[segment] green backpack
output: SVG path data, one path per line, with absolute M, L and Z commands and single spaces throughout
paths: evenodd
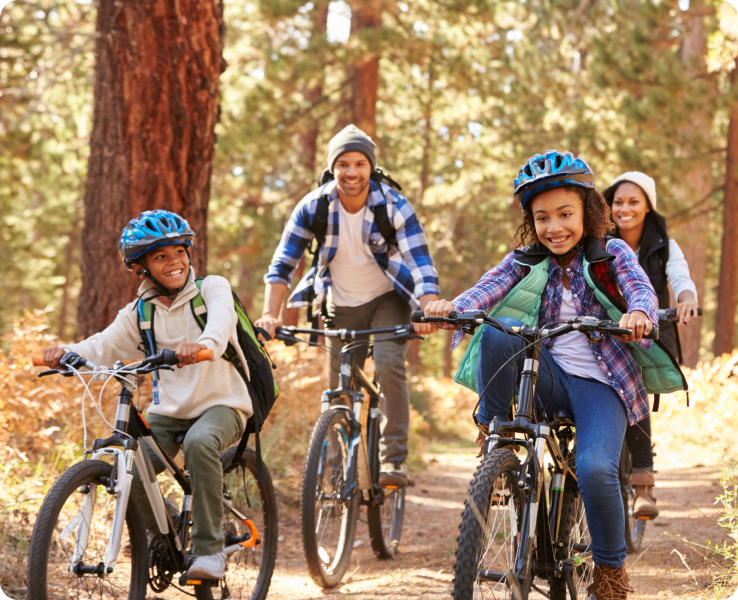
M 230 343 L 221 358 L 233 364 L 246 384 L 253 405 L 253 415 L 248 419 L 244 433 L 238 446 L 229 470 L 238 464 L 246 447 L 250 434 L 254 433 L 257 458 L 258 481 L 263 483 L 263 474 L 259 433 L 279 394 L 279 388 L 271 373 L 276 366 L 271 360 L 262 341 L 258 338 L 257 333 L 269 340 L 268 334 L 259 328 L 255 328 L 250 320 L 244 307 L 237 295 L 233 291 L 234 307 L 238 316 L 237 337 L 241 350 L 248 364 L 248 375 L 242 365 L 236 350 Z M 144 351 L 148 357 L 157 352 L 154 331 L 155 313 L 155 306 L 148 301 L 140 300 L 138 304 L 138 327 L 142 338 Z M 207 308 L 200 292 L 204 278 L 196 278 L 195 282 L 199 293 L 189 301 L 194 318 L 203 331 L 207 323 Z M 158 379 L 154 371 L 154 404 L 158 404 Z

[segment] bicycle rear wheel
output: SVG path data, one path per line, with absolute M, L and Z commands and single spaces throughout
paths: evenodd
M 485 456 L 475 472 L 465 504 L 457 542 L 453 598 L 457 600 L 481 599 L 508 600 L 527 600 L 532 582 L 532 569 L 523 582 L 507 582 L 507 575 L 513 572 L 515 559 L 518 549 L 520 529 L 523 511 L 527 498 L 517 485 L 520 467 L 519 459 L 509 450 L 497 449 Z M 513 588 L 517 585 L 520 590 L 513 595 Z
M 90 460 L 73 465 L 54 484 L 44 500 L 35 523 L 30 544 L 28 568 L 28 600 L 57 600 L 99 597 L 140 600 L 145 598 L 148 575 L 148 555 L 146 531 L 133 497 L 129 499 L 118 558 L 111 573 L 105 573 L 105 564 L 112 528 L 113 516 L 119 498 L 108 493 L 107 489 L 113 468 L 111 464 L 98 460 Z
M 384 487 L 384 499 L 381 505 L 368 505 L 368 523 L 372 548 L 378 558 L 383 559 L 393 558 L 397 553 L 402 531 L 405 505 L 405 488 Z
M 354 540 L 359 506 L 359 495 L 356 491 L 350 501 L 341 500 L 344 492 L 356 483 L 347 481 L 347 475 L 351 427 L 348 413 L 342 409 L 330 409 L 320 415 L 313 428 L 304 465 L 301 510 L 303 544 L 308 570 L 314 582 L 321 587 L 334 587 L 339 584 L 348 567 Z
M 563 497 L 559 531 L 559 540 L 563 545 L 562 560 L 573 562 L 573 578 L 577 596 L 569 600 L 577 600 L 577 598 L 586 598 L 586 590 L 592 582 L 594 565 L 591 554 L 591 538 L 588 527 L 583 501 L 574 485 L 574 481 L 567 480 Z M 571 596 L 563 578 L 550 578 L 550 600 L 565 600 Z
M 223 523 L 226 549 L 239 544 L 243 547 L 227 557 L 225 578 L 219 582 L 219 587 L 211 587 L 195 586 L 196 597 L 201 600 L 225 600 L 231 598 L 235 600 L 264 600 L 267 595 L 275 566 L 278 534 L 278 521 L 275 491 L 267 466 L 263 464 L 264 483 L 260 485 L 257 479 L 257 460 L 255 452 L 247 448 L 235 469 L 224 475 L 224 499 L 254 526 L 256 533 L 234 513 L 224 508 Z M 220 457 L 224 469 L 231 465 L 236 450 L 235 446 L 226 450 Z

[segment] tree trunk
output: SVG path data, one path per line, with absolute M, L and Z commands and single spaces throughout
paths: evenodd
M 738 57 L 736 57 L 734 69 L 731 76 L 732 88 L 732 97 L 729 106 L 729 124 L 726 167 L 726 178 L 723 208 L 723 227 L 721 261 L 714 346 L 714 352 L 716 356 L 732 352 L 735 346 L 735 316 L 738 299 L 738 231 Z
M 382 0 L 356 0 L 352 5 L 352 23 L 356 24 L 355 34 L 360 39 L 360 53 L 353 65 L 353 78 L 354 76 L 352 115 L 353 124 L 369 135 L 372 139 L 376 139 L 376 106 L 378 95 L 380 49 L 381 43 L 381 18 Z
M 678 238 L 690 268 L 691 277 L 695 283 L 700 301 L 704 300 L 706 273 L 706 236 L 709 223 L 710 192 L 712 188 L 711 164 L 709 156 L 696 150 L 695 144 L 689 144 L 689 150 L 684 150 L 691 156 L 704 156 L 692 160 L 690 169 L 686 172 L 683 182 L 676 191 L 676 195 L 681 197 L 684 204 L 693 204 L 696 200 L 701 200 L 688 222 L 678 230 Z M 695 91 L 700 94 L 699 85 L 708 77 L 706 65 L 707 45 L 707 38 L 704 21 L 706 12 L 704 0 L 692 0 L 690 11 L 686 15 L 686 30 L 683 37 L 682 48 L 682 60 L 695 83 Z M 680 335 L 684 364 L 689 367 L 694 367 L 698 363 L 701 332 L 701 319 L 693 319 L 687 327 L 680 328 Z M 703 110 L 695 111 L 683 131 L 686 137 L 699 141 L 699 137 L 710 131 L 711 117 L 709 110 L 709 102 L 705 102 Z
M 89 336 L 111 323 L 120 308 L 134 297 L 138 281 L 125 271 L 117 252 L 117 243 L 124 224 L 144 210 L 158 208 L 172 210 L 186 218 L 197 235 L 192 256 L 194 269 L 202 276 L 206 271 L 207 245 L 207 215 L 215 137 L 214 129 L 219 117 L 219 77 L 226 65 L 222 57 L 224 27 L 221 0 L 143 0 L 123 3 L 112 0 L 98 2 L 93 128 L 85 198 L 85 224 L 82 236 L 82 285 L 78 313 L 78 335 Z

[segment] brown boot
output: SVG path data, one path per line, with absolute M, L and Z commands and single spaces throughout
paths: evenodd
M 479 432 L 475 443 L 481 448 L 477 458 L 480 458 L 484 455 L 485 441 L 489 434 L 489 425 L 478 423 Z M 497 448 L 507 447 L 516 453 L 519 451 L 519 447 L 514 444 L 505 444 L 501 441 L 499 441 Z M 515 438 L 514 432 L 505 432 L 499 436 L 505 439 Z
M 627 600 L 627 594 L 635 592 L 629 585 L 629 580 L 624 565 L 619 568 L 604 567 L 595 564 L 594 569 L 593 582 L 587 589 L 587 596 L 594 594 L 595 600 Z
M 659 515 L 659 511 L 653 491 L 655 484 L 654 473 L 633 473 L 631 477 L 631 483 L 635 491 L 634 514 L 635 518 L 641 518 L 654 519 Z

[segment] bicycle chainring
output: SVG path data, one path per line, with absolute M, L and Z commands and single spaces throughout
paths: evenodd
M 150 561 L 150 565 L 149 569 L 150 573 L 148 582 L 152 590 L 157 593 L 165 591 L 170 585 L 174 577 L 176 568 L 169 547 L 166 536 L 160 533 L 153 538 L 149 547 Z

